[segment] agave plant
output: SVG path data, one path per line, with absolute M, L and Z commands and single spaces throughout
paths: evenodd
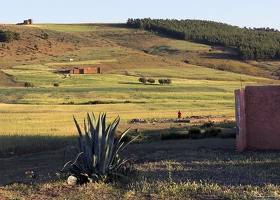
M 73 118 L 78 131 L 79 136 L 78 140 L 79 148 L 71 147 L 70 149 L 75 151 L 75 156 L 73 160 L 67 161 L 63 167 L 64 170 L 68 165 L 68 169 L 72 176 L 75 176 L 80 183 L 89 182 L 94 182 L 100 180 L 106 181 L 110 180 L 114 177 L 120 176 L 124 176 L 124 172 L 122 169 L 125 167 L 126 159 L 121 159 L 119 156 L 119 151 L 123 149 L 128 143 L 126 145 L 122 142 L 122 138 L 126 135 L 129 130 L 129 128 L 124 131 L 118 138 L 115 137 L 117 128 L 121 117 L 118 117 L 110 124 L 106 127 L 106 114 L 102 113 L 104 114 L 100 114 L 97 121 L 93 113 L 91 118 L 89 114 L 87 114 L 87 119 L 88 120 L 84 119 L 84 135 L 81 128 L 74 116 Z M 69 152 L 69 149 L 66 151 Z

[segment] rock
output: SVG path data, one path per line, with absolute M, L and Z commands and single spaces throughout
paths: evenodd
M 77 178 L 75 176 L 71 175 L 70 175 L 67 180 L 69 186 L 70 185 L 77 185 Z

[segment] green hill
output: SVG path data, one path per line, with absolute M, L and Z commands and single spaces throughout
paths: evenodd
M 123 113 L 128 112 L 128 119 L 132 118 L 131 109 L 138 112 L 138 116 L 145 117 L 147 113 L 152 114 L 148 117 L 155 117 L 159 115 L 169 117 L 174 115 L 178 109 L 187 110 L 188 114 L 234 115 L 234 104 L 233 91 L 247 85 L 278 84 L 277 76 L 272 76 L 273 72 L 278 70 L 280 65 L 278 61 L 246 61 L 239 60 L 235 48 L 218 45 L 209 45 L 171 38 L 158 33 L 140 29 L 133 29 L 124 24 L 38 24 L 36 25 L 0 25 L 1 30 L 13 32 L 20 36 L 20 40 L 14 40 L 8 43 L 1 43 L 0 54 L 1 79 L 0 84 L 0 103 L 33 104 L 50 104 L 54 105 L 69 104 L 79 105 L 92 104 L 102 104 L 103 111 L 112 110 L 111 105 L 120 104 L 123 108 Z M 68 76 L 57 72 L 79 66 L 100 66 L 103 74 L 93 74 Z M 155 84 L 142 84 L 137 80 L 141 77 L 155 79 Z M 164 78 L 172 79 L 172 84 L 161 86 L 157 80 Z M 131 104 L 130 111 L 124 111 L 129 108 L 123 104 Z M 34 86 L 26 88 L 24 86 Z

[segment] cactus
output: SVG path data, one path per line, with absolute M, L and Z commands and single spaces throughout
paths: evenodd
M 78 140 L 79 146 L 78 148 L 72 147 L 67 149 L 66 154 L 70 149 L 75 151 L 75 156 L 73 160 L 67 161 L 63 167 L 64 170 L 68 165 L 68 170 L 71 174 L 73 176 L 77 177 L 79 183 L 90 182 L 94 182 L 99 180 L 108 181 L 112 180 L 113 177 L 124 176 L 122 169 L 127 161 L 126 159 L 121 159 L 119 156 L 119 151 L 123 149 L 128 143 L 126 145 L 122 140 L 129 130 L 129 128 L 124 131 L 118 138 L 115 138 L 116 131 L 121 117 L 118 117 L 110 124 L 106 127 L 106 114 L 100 114 L 97 121 L 93 113 L 91 118 L 89 114 L 87 114 L 87 119 L 88 120 L 84 119 L 84 135 L 82 130 L 74 116 L 73 118 L 78 131 L 79 136 Z

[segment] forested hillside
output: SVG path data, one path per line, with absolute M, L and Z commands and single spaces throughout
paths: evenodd
M 222 23 L 202 20 L 184 20 L 154 19 L 147 18 L 143 19 L 128 19 L 127 24 L 129 27 L 138 28 L 161 33 L 173 38 L 202 43 L 210 45 L 221 45 L 229 47 L 235 47 L 238 51 L 239 58 L 243 60 L 253 60 L 276 59 L 280 59 L 280 33 L 277 29 L 263 28 L 241 28 Z

